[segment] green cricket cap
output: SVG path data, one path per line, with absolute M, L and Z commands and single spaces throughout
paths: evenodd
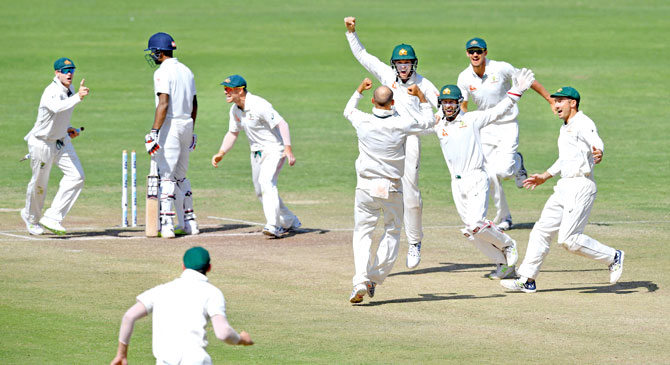
M 187 250 L 184 255 L 183 259 L 184 267 L 194 270 L 199 271 L 204 269 L 206 270 L 210 264 L 210 257 L 208 251 L 202 247 L 196 246 Z
M 247 85 L 246 81 L 242 76 L 238 75 L 232 75 L 228 77 L 220 84 L 231 88 L 243 87 L 246 87 Z
M 471 39 L 466 43 L 466 50 L 472 48 L 476 48 L 487 49 L 487 45 L 485 41 L 481 38 L 476 37 Z
M 451 85 L 446 85 L 441 88 L 440 93 L 438 99 L 441 100 L 445 100 L 450 99 L 455 100 L 459 100 L 463 97 L 462 96 L 460 89 L 457 85 L 449 84 Z
M 560 88 L 554 93 L 549 96 L 554 97 L 565 97 L 579 101 L 580 100 L 580 96 L 579 92 L 575 89 L 569 86 L 565 86 Z
M 396 46 L 393 50 L 392 54 L 391 61 L 404 60 L 413 60 L 417 59 L 415 52 L 412 46 L 407 44 L 401 44 Z
M 54 70 L 72 69 L 76 68 L 74 63 L 71 59 L 64 57 L 57 59 L 54 63 Z

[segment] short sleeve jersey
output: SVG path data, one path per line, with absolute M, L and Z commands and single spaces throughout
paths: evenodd
M 215 315 L 225 315 L 225 300 L 221 291 L 209 283 L 206 276 L 194 270 L 185 269 L 180 277 L 168 283 L 157 286 L 144 292 L 137 297 L 137 301 L 143 304 L 148 312 L 153 314 L 153 352 L 155 357 L 169 363 L 179 363 L 180 358 L 196 353 L 203 352 L 207 345 L 205 328 L 209 319 Z
M 160 67 L 154 72 L 154 91 L 156 107 L 159 101 L 158 93 L 169 95 L 169 104 L 166 118 L 171 119 L 186 120 L 191 119 L 191 115 L 193 110 L 193 100 L 196 92 L 194 76 L 190 69 L 175 58 L 170 58 L 161 63 Z
M 247 91 L 244 108 L 242 111 L 235 103 L 231 106 L 229 114 L 230 118 L 229 125 L 229 131 L 237 133 L 243 129 L 249 141 L 251 152 L 267 150 L 283 151 L 284 144 L 277 125 L 284 120 L 274 109 L 272 105 L 264 99 Z

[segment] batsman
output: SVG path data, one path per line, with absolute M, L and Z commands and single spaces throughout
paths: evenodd
M 160 236 L 167 238 L 175 238 L 175 228 L 173 220 L 176 196 L 181 190 L 177 182 L 185 182 L 189 159 L 189 155 L 195 144 L 194 127 L 198 108 L 194 76 L 190 69 L 173 57 L 173 52 L 176 48 L 175 42 L 169 34 L 160 32 L 151 36 L 148 43 L 146 58 L 151 66 L 160 65 L 154 74 L 154 88 L 156 107 L 155 116 L 151 131 L 145 138 L 145 145 L 149 154 L 155 159 L 160 179 Z M 181 215 L 178 221 L 186 223 L 183 228 L 187 232 L 197 233 L 197 225 L 194 219 L 186 220 Z M 190 191 L 190 182 L 185 190 Z

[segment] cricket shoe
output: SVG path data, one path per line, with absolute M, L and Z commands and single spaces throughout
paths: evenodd
M 504 248 L 503 252 L 504 252 L 507 261 L 507 265 L 511 267 L 515 266 L 518 260 L 518 252 L 516 246 L 516 242 L 512 240 L 513 244 Z
M 294 232 L 299 230 L 299 229 L 302 225 L 300 221 L 297 217 L 295 217 L 293 223 L 289 228 L 285 229 L 288 232 Z
M 511 277 L 515 274 L 515 268 L 514 266 L 510 266 L 503 264 L 497 264 L 497 266 L 496 270 L 489 275 L 489 279 L 494 280 L 500 280 L 505 279 Z
M 536 293 L 536 285 L 535 281 L 529 282 L 528 279 L 522 278 L 518 279 L 509 279 L 501 280 L 500 285 L 509 290 L 514 291 L 521 291 L 527 293 Z
M 355 285 L 350 296 L 349 301 L 354 304 L 359 303 L 363 301 L 363 298 L 367 291 L 367 288 L 365 284 L 358 284 L 356 285 Z
M 198 235 L 200 232 L 197 222 L 194 220 L 189 220 L 185 222 L 184 229 L 187 235 Z
M 523 157 L 521 153 L 517 152 L 519 156 L 520 160 L 520 167 L 516 173 L 515 176 L 515 181 L 518 188 L 523 188 L 523 184 L 524 180 L 526 180 L 528 176 L 524 165 L 524 161 Z
M 416 244 L 409 244 L 408 249 L 406 264 L 407 268 L 411 269 L 415 268 L 419 265 L 421 258 L 421 242 L 420 242 Z
M 368 296 L 371 298 L 373 298 L 375 294 L 376 285 L 377 285 L 376 283 L 371 281 L 367 281 L 365 284 Z
M 496 225 L 500 230 L 505 231 L 510 230 L 512 227 L 512 220 L 511 216 L 508 216 L 508 217 Z
M 25 212 L 25 207 L 23 210 L 22 208 L 20 214 L 22 219 L 26 225 L 27 231 L 28 229 L 29 234 L 34 235 L 41 235 L 44 233 L 44 229 L 38 224 L 36 224 L 30 223 L 26 217 Z
M 40 219 L 39 223 L 41 226 L 49 230 L 55 234 L 58 235 L 65 235 L 66 233 L 66 229 L 57 221 L 51 218 L 49 218 L 45 216 L 44 216 Z
M 624 257 L 624 251 L 620 250 L 616 250 L 614 261 L 613 263 L 609 265 L 610 277 L 610 284 L 614 284 L 618 281 L 621 276 L 623 271 Z
M 286 231 L 281 227 L 277 227 L 269 225 L 267 225 L 263 228 L 262 232 L 263 234 L 272 238 L 280 238 Z
M 171 239 L 176 237 L 176 233 L 173 225 L 161 225 L 161 227 L 160 231 L 158 235 L 160 237 Z

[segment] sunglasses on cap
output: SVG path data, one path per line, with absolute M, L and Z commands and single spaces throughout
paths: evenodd
M 75 71 L 75 68 L 63 68 L 59 70 L 60 73 L 67 74 L 72 73 L 72 75 Z
M 479 49 L 480 48 L 476 49 L 469 49 L 467 50 L 468 54 L 483 54 L 485 50 L 483 49 Z

